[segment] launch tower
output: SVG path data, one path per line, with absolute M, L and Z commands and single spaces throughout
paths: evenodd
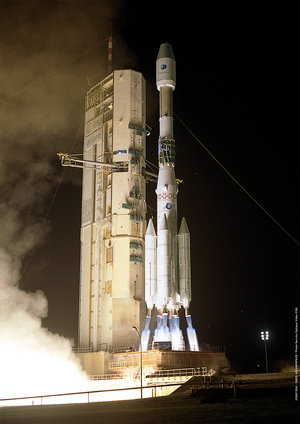
M 132 329 L 133 325 L 140 328 L 145 319 L 144 288 L 144 245 L 145 223 L 145 179 L 142 172 L 145 167 L 146 144 L 145 99 L 145 81 L 141 73 L 131 70 L 119 70 L 113 72 L 89 90 L 86 96 L 84 143 L 84 160 L 103 164 L 102 168 L 84 165 L 83 176 L 81 241 L 80 301 L 79 306 L 79 347 L 93 351 L 106 350 L 137 344 L 136 334 Z

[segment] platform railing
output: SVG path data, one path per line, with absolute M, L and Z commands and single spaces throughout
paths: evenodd
M 186 377 L 201 376 L 205 376 L 209 375 L 208 372 L 207 367 L 200 367 L 196 368 L 188 368 L 178 369 L 158 370 L 156 371 L 152 374 L 146 377 L 149 378 L 157 378 L 178 377 Z
M 136 347 L 132 345 L 131 346 L 127 346 L 115 348 L 113 348 L 113 353 L 125 353 L 132 352 L 136 351 Z
M 87 353 L 92 352 L 92 348 L 90 347 L 73 347 L 72 349 L 73 353 Z
M 94 381 L 103 380 L 116 380 L 125 379 L 128 377 L 124 374 L 104 374 L 102 375 L 89 375 L 89 379 Z

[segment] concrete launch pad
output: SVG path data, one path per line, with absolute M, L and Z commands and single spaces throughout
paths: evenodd
M 131 351 L 114 353 L 102 352 L 75 353 L 80 361 L 85 372 L 89 375 L 118 374 L 123 374 L 134 375 L 139 372 L 142 361 L 143 375 L 150 375 L 161 370 L 167 370 L 196 368 L 203 369 L 204 374 L 208 373 L 213 375 L 222 372 L 222 370 L 230 368 L 230 364 L 224 352 L 198 352 L 186 351 L 156 350 L 154 349 L 141 352 L 139 351 Z
M 158 370 L 187 369 L 185 368 L 206 368 L 208 373 L 211 372 L 214 374 L 225 368 L 229 368 L 229 362 L 225 355 L 225 352 L 199 352 L 183 351 L 161 350 L 149 350 L 142 352 L 128 352 L 116 353 L 112 355 L 112 362 L 109 362 L 109 371 L 120 372 L 124 373 L 124 372 L 139 368 L 141 363 L 141 356 L 142 358 L 142 365 L 145 371 L 147 370 L 152 373 Z

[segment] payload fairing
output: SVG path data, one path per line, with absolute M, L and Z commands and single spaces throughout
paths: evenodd
M 149 313 L 155 305 L 159 315 L 166 313 L 175 316 L 182 305 L 185 309 L 187 315 L 191 297 L 190 235 L 185 218 L 182 219 L 179 233 L 177 233 L 177 201 L 178 185 L 175 175 L 175 142 L 173 134 L 173 94 L 176 84 L 176 67 L 174 55 L 170 44 L 164 43 L 160 47 L 156 64 L 156 82 L 160 97 L 160 131 L 158 145 L 158 153 L 159 171 L 156 191 L 157 197 L 157 236 L 151 218 L 149 221 L 145 237 L 145 299 Z

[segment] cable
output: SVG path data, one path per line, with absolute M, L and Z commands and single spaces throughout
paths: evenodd
M 63 168 L 60 178 L 55 191 L 54 193 L 47 212 L 45 217 L 43 223 L 45 223 L 48 217 L 55 199 L 59 189 L 62 182 L 63 178 L 66 168 Z M 80 130 L 84 120 L 84 112 L 83 114 L 75 136 L 70 150 L 71 154 L 75 146 L 79 133 Z
M 59 180 L 53 195 L 49 206 L 42 223 L 44 226 L 47 220 L 58 192 L 63 180 L 64 175 L 66 168 L 63 168 L 62 172 L 60 176 Z M 72 152 L 75 146 L 81 127 L 84 120 L 84 113 L 83 115 L 78 128 L 72 144 L 70 152 L 71 151 Z M 27 257 L 23 265 L 23 277 L 28 269 L 28 266 L 30 262 L 32 255 L 32 251 Z
M 159 167 L 151 162 L 149 160 L 145 159 L 146 162 L 149 166 L 149 164 L 156 168 L 157 169 L 159 169 Z
M 158 213 L 156 212 L 158 211 L 153 208 L 147 203 L 146 202 L 147 208 L 148 208 L 152 210 L 155 214 Z
M 243 191 L 268 217 L 292 240 L 298 245 L 296 246 L 300 246 L 300 243 L 281 225 L 263 206 L 244 188 L 233 176 L 216 158 L 208 149 L 199 139 L 188 127 L 177 114 L 173 113 L 176 118 L 184 127 L 194 138 L 203 148 L 210 156 L 222 169 Z
M 76 142 L 79 134 L 80 129 L 84 122 L 85 113 L 83 113 L 81 119 L 80 123 L 75 136 L 71 147 L 70 154 L 72 154 L 72 152 L 75 147 Z
M 149 169 L 155 174 L 156 174 L 157 170 L 153 168 L 152 167 L 151 165 L 156 166 L 153 164 L 150 165 L 150 163 L 152 162 L 150 162 L 146 160 L 145 159 L 146 163 L 146 167 L 147 165 Z M 157 169 L 159 168 L 157 167 L 156 167 Z

